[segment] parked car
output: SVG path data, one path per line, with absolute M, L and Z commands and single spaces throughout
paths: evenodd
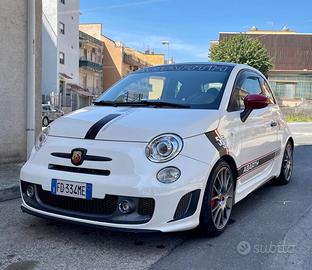
M 56 119 L 64 115 L 64 112 L 57 108 L 55 108 L 48 104 L 42 104 L 42 126 L 47 127 L 49 124 L 50 123 Z
M 219 63 L 196 63 L 167 65 L 147 68 L 128 75 L 97 99 L 94 105 L 81 109 L 56 120 L 40 134 L 30 158 L 21 170 L 22 211 L 33 215 L 71 222 L 125 230 L 158 231 L 166 232 L 192 229 L 197 227 L 204 233 L 210 236 L 218 235 L 224 231 L 229 221 L 233 205 L 240 201 L 250 193 L 271 179 L 278 184 L 288 184 L 292 174 L 294 141 L 266 79 L 258 70 L 246 65 Z

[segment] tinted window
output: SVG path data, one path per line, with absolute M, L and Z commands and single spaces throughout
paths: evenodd
M 265 80 L 261 78 L 261 82 L 263 94 L 267 96 L 272 104 L 276 104 L 276 102 L 273 95 L 272 90 L 271 90 L 269 85 L 268 84 Z
M 229 107 L 228 110 L 231 111 L 241 110 L 244 109 L 244 102 L 243 102 L 245 97 L 250 94 L 262 94 L 261 84 L 260 83 L 259 79 L 260 79 L 256 73 L 252 72 L 244 71 L 239 74 L 236 80 L 230 101 Z
M 116 84 L 102 95 L 97 101 L 109 101 L 121 103 L 138 102 L 145 100 L 165 102 L 186 105 L 192 108 L 205 109 L 218 109 L 232 67 L 228 66 L 206 65 L 173 65 L 171 66 L 154 67 L 146 70 L 130 74 Z

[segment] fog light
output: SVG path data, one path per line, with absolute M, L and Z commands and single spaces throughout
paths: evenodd
M 118 207 L 119 211 L 124 214 L 128 214 L 134 211 L 135 209 L 135 203 L 131 200 L 123 200 L 119 202 Z
M 157 173 L 157 180 L 163 183 L 172 183 L 179 179 L 181 173 L 179 169 L 175 167 L 166 167 L 162 169 Z
M 33 185 L 28 185 L 26 191 L 26 195 L 30 198 L 32 198 L 34 196 L 35 192 Z

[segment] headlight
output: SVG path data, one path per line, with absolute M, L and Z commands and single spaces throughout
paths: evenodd
M 164 134 L 158 136 L 151 141 L 147 146 L 145 152 L 146 156 L 150 161 L 155 162 L 164 162 L 168 161 L 172 159 L 178 155 L 182 149 L 183 145 L 183 143 L 182 139 L 178 136 L 174 134 Z
M 46 128 L 39 134 L 35 144 L 35 148 L 37 152 L 42 146 L 43 146 L 46 141 L 47 140 L 50 129 L 49 125 L 47 128 Z

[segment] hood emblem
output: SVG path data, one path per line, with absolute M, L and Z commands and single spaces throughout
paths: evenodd
M 78 148 L 80 149 L 73 149 L 71 152 L 71 161 L 73 165 L 78 166 L 82 164 L 84 160 L 84 157 L 87 151 L 88 150 L 84 149 Z

